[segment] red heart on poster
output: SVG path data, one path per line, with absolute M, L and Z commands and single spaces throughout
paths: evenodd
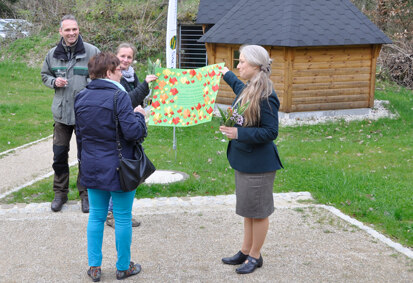
M 171 95 L 176 95 L 178 92 L 179 91 L 175 88 L 173 88 L 169 91 L 173 94 Z
M 173 118 L 172 122 L 176 125 L 177 124 L 180 122 L 180 118 L 178 117 L 174 117 L 176 118 Z
M 152 103 L 152 107 L 156 108 L 160 106 L 160 105 L 159 101 L 155 101 Z

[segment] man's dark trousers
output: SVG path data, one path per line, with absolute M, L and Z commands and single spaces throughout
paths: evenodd
M 63 198 L 67 196 L 69 191 L 69 172 L 68 157 L 68 153 L 70 149 L 70 141 L 75 128 L 75 125 L 66 125 L 55 121 L 54 127 L 53 142 L 53 146 L 54 158 L 52 166 L 55 172 L 54 176 L 54 180 L 53 189 L 55 194 L 55 198 Z M 87 188 L 80 184 L 80 172 L 79 170 L 77 181 L 77 186 L 79 193 L 80 198 L 87 198 Z

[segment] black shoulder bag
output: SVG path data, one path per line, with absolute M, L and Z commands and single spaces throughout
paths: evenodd
M 119 173 L 121 188 L 124 192 L 129 192 L 134 190 L 150 176 L 156 169 L 155 167 L 146 155 L 142 146 L 138 141 L 135 145 L 134 155 L 135 159 L 128 159 L 123 157 L 121 151 L 122 149 L 119 137 L 119 122 L 117 110 L 117 102 L 119 91 L 114 95 L 114 113 L 116 129 L 116 137 L 117 147 L 119 154 L 119 166 L 117 169 Z

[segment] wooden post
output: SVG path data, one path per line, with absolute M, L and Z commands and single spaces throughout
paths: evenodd
M 292 85 L 293 81 L 292 77 L 293 73 L 293 62 L 294 58 L 293 49 L 290 47 L 284 47 L 284 89 L 283 100 L 284 104 L 282 108 L 283 111 L 288 113 L 292 111 Z
M 207 50 L 208 62 L 209 65 L 214 64 L 216 59 L 215 60 L 216 54 L 216 44 L 212 43 L 205 43 L 206 49 Z
M 370 76 L 370 80 L 369 99 L 368 104 L 370 108 L 374 107 L 375 86 L 375 79 L 377 58 L 379 54 L 381 49 L 381 45 L 376 44 L 371 46 L 371 63 Z

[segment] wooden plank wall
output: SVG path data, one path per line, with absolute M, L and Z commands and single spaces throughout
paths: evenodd
M 281 106 L 279 110 L 284 112 L 285 105 L 287 104 L 285 92 L 289 90 L 284 86 L 286 86 L 285 82 L 289 79 L 285 77 L 286 71 L 286 67 L 288 70 L 288 64 L 286 64 L 287 60 L 284 58 L 286 49 L 283 47 L 270 47 L 269 52 L 270 56 L 273 61 L 272 65 L 271 80 L 272 80 L 274 89 L 280 101 Z
M 209 64 L 225 62 L 225 66 L 232 70 L 239 78 L 239 73 L 235 66 L 232 66 L 233 62 L 232 49 L 233 48 L 239 49 L 239 45 L 214 44 L 215 46 L 215 61 L 209 63 Z M 230 86 L 222 79 L 221 80 L 220 87 L 216 101 L 221 104 L 231 105 L 235 99 L 235 95 L 232 90 Z M 209 57 L 209 52 L 208 55 Z
M 324 110 L 345 109 L 369 107 L 371 78 L 372 46 L 366 46 L 325 47 L 311 48 L 295 48 L 293 57 L 292 84 L 292 99 L 291 108 L 285 111 L 290 112 L 309 111 Z
M 375 64 L 380 51 L 380 45 L 365 45 L 361 46 L 343 46 L 298 48 L 282 47 L 266 47 L 273 61 L 271 78 L 274 84 L 274 88 L 281 103 L 280 111 L 289 112 L 346 109 L 372 107 L 374 102 Z M 233 66 L 232 49 L 239 48 L 239 45 L 207 44 L 209 64 L 225 62 L 226 66 L 239 76 L 238 70 Z M 230 87 L 222 80 L 216 103 L 231 104 L 235 96 Z

